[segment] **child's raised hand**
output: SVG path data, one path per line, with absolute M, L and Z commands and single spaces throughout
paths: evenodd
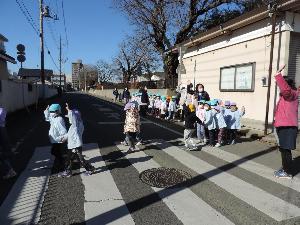
M 48 105 L 46 109 L 47 110 L 49 110 L 50 106 Z
M 69 111 L 70 109 L 68 103 L 66 103 L 66 110 Z
M 243 105 L 241 108 L 242 113 L 243 112 L 245 112 L 245 107 Z

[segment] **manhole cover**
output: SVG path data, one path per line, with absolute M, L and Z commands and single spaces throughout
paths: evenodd
M 190 179 L 191 177 L 192 176 L 184 171 L 173 168 L 167 168 L 161 167 L 163 168 L 155 168 L 146 170 L 141 173 L 139 177 L 145 183 L 153 187 L 163 188 L 170 187 L 176 185 L 182 185 L 182 183 Z

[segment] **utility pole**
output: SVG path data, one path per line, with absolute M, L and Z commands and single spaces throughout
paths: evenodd
M 41 71 L 40 77 L 41 75 L 42 91 L 42 99 L 46 98 L 45 97 L 45 79 L 44 62 L 44 39 L 43 34 L 44 36 L 43 29 L 43 19 L 44 17 L 43 0 L 41 0 L 39 1 L 40 5 L 40 38 L 40 44 L 41 62 Z
M 266 109 L 265 120 L 264 135 L 267 135 L 268 128 L 269 122 L 268 124 L 269 114 L 270 96 L 271 86 L 272 76 L 273 58 L 274 46 L 275 36 L 276 18 L 277 5 L 276 0 L 271 4 L 269 6 L 269 15 L 271 19 L 272 23 L 271 39 L 270 54 L 269 68 L 268 81 L 267 100 Z
M 60 83 L 60 88 L 61 90 L 62 82 L 62 69 L 61 71 L 62 65 L 62 50 L 61 39 L 61 35 L 60 38 L 60 46 L 59 61 L 60 62 L 59 69 Z

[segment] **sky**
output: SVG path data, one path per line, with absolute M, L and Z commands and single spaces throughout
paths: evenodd
M 71 72 L 71 66 L 72 62 L 82 59 L 84 64 L 95 64 L 99 59 L 110 60 L 118 53 L 118 46 L 124 39 L 127 34 L 132 34 L 133 30 L 125 16 L 112 7 L 112 0 L 63 0 L 66 28 L 67 33 L 65 30 L 62 6 L 62 0 L 44 0 L 44 4 L 49 6 L 51 14 L 58 14 L 59 20 L 45 18 L 44 23 L 44 30 L 45 42 L 52 56 L 55 63 L 53 63 L 45 46 L 45 68 L 58 72 L 59 60 L 59 38 L 61 34 L 63 51 L 63 59 L 67 60 L 63 67 L 63 72 L 70 76 Z M 39 0 L 0 0 L 0 33 L 6 37 L 9 41 L 5 45 L 7 54 L 15 58 L 17 57 L 17 52 L 16 48 L 17 44 L 24 44 L 26 48 L 26 61 L 22 66 L 26 68 L 39 68 L 40 64 L 40 45 L 39 36 L 26 19 L 21 10 L 22 8 L 26 15 L 30 14 L 29 20 L 33 22 L 39 30 Z M 13 72 L 17 72 L 21 65 L 8 63 L 8 68 Z

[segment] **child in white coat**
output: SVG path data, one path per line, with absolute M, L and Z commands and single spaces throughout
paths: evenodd
M 229 138 L 229 145 L 230 143 L 232 145 L 236 143 L 237 134 L 237 130 L 241 129 L 241 118 L 245 113 L 245 109 L 244 105 L 239 111 L 235 102 L 231 102 L 230 107 L 230 111 L 227 111 L 226 119 L 227 121 L 227 126 Z
M 59 176 L 64 177 L 68 177 L 72 176 L 72 167 L 73 161 L 76 157 L 80 163 L 80 166 L 85 168 L 86 170 L 85 175 L 91 175 L 95 170 L 95 169 L 89 162 L 85 160 L 82 154 L 82 148 L 83 142 L 82 137 L 84 129 L 84 126 L 82 121 L 80 112 L 76 109 L 70 110 L 68 104 L 66 104 L 66 108 L 68 112 L 68 115 L 69 121 L 71 125 L 67 133 L 62 140 L 63 141 L 67 141 L 68 143 L 68 156 L 66 170 Z
M 217 134 L 218 136 L 217 141 L 218 139 L 217 145 L 216 143 L 215 147 L 220 147 L 224 142 L 224 137 L 226 132 L 226 128 L 227 126 L 222 112 L 222 108 L 220 106 L 216 106 L 214 107 L 215 113 L 216 127 L 218 132 Z

